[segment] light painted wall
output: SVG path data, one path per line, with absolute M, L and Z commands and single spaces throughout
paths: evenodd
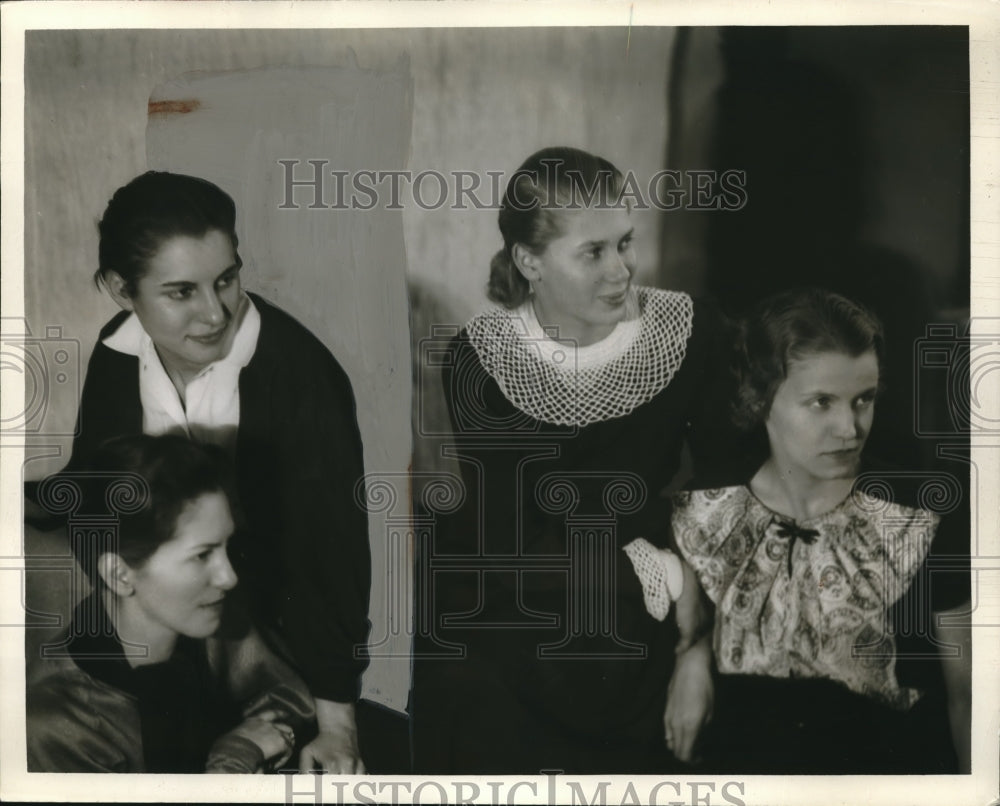
M 577 29 L 442 29 L 420 32 L 420 47 L 410 51 L 415 90 L 411 167 L 415 169 L 462 170 L 484 172 L 503 171 L 505 181 L 530 153 L 549 145 L 574 145 L 608 158 L 622 170 L 634 170 L 642 183 L 662 167 L 667 127 L 666 109 L 667 73 L 673 36 L 672 28 L 621 28 Z M 422 210 L 413 204 L 403 214 L 411 278 L 435 288 L 435 295 L 451 300 L 458 321 L 463 323 L 486 303 L 485 290 L 490 259 L 502 245 L 495 210 Z M 658 216 L 655 210 L 634 212 L 641 279 L 653 276 L 658 258 Z

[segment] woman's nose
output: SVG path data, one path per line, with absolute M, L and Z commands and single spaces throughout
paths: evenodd
M 221 324 L 226 321 L 228 314 L 227 310 L 217 293 L 214 290 L 209 292 L 204 296 L 202 306 L 202 316 L 205 322 L 212 324 Z
M 221 590 L 230 590 L 237 584 L 238 578 L 227 556 L 223 554 L 220 558 L 213 575 L 213 582 L 215 586 Z
M 632 276 L 634 269 L 629 253 L 615 252 L 607 272 L 607 278 L 609 282 L 619 282 L 627 280 Z
M 862 428 L 860 418 L 857 412 L 851 407 L 847 406 L 838 411 L 835 423 L 836 436 L 844 440 L 854 440 L 862 434 Z

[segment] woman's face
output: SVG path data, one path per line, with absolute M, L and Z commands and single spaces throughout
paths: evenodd
M 766 423 L 772 459 L 783 474 L 819 481 L 851 477 L 856 474 L 861 452 L 871 427 L 879 378 L 878 362 L 874 352 L 870 351 L 855 357 L 839 352 L 814 353 L 789 363 L 787 377 L 776 392 Z
M 144 625 L 146 634 L 153 640 L 155 636 L 171 638 L 181 635 L 203 639 L 215 633 L 220 624 L 223 600 L 227 592 L 235 586 L 237 578 L 228 559 L 226 547 L 234 526 L 227 498 L 221 491 L 204 494 L 188 503 L 178 518 L 172 539 L 163 543 L 141 566 L 129 571 L 133 592 L 129 604 L 136 619 Z
M 631 278 L 637 268 L 633 242 L 633 230 L 627 209 L 614 208 L 585 208 L 577 210 L 555 212 L 562 234 L 551 241 L 539 255 L 525 255 L 530 273 L 525 273 L 533 287 L 535 312 L 542 325 L 558 327 L 559 339 L 574 339 L 580 347 L 606 337 L 624 317 Z
M 147 334 L 151 337 L 164 364 L 184 376 L 193 376 L 210 364 L 226 356 L 231 348 L 241 296 L 238 259 L 229 236 L 217 230 L 211 230 L 202 237 L 176 236 L 167 239 L 148 263 L 146 273 L 135 282 L 134 292 L 129 296 L 115 295 L 122 306 L 135 312 Z

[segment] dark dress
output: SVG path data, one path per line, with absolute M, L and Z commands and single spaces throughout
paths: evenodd
M 961 530 L 962 515 L 941 518 L 929 509 L 898 503 L 910 499 L 902 489 L 918 475 L 881 470 L 862 473 L 851 496 L 823 516 L 796 523 L 764 506 L 745 485 L 675 494 L 672 523 L 679 548 L 717 608 L 714 647 L 718 671 L 714 720 L 704 736 L 701 771 L 720 774 L 940 774 L 958 771 L 950 742 L 939 648 L 932 638 L 933 613 L 953 609 L 969 600 L 968 535 Z
M 360 689 L 360 676 L 367 663 L 365 648 L 369 627 L 370 552 L 366 511 L 356 501 L 364 501 L 362 447 L 349 378 L 324 345 L 294 318 L 257 296 L 250 296 L 262 319 L 256 350 L 239 377 L 240 417 L 236 440 L 237 533 L 230 542 L 233 565 L 239 577 L 238 590 L 263 633 L 277 638 L 276 648 L 289 655 L 314 697 L 343 702 L 356 700 Z M 103 327 L 87 370 L 69 473 L 85 464 L 88 455 L 103 441 L 114 436 L 142 433 L 143 415 L 140 399 L 138 358 L 111 349 L 102 342 L 127 318 L 124 311 Z
M 688 443 L 700 472 L 715 470 L 724 447 L 717 370 L 724 366 L 722 319 L 685 295 L 640 289 L 644 329 L 650 317 L 667 317 L 659 337 L 633 343 L 633 369 L 618 374 L 623 385 L 668 354 L 675 356 L 667 382 L 620 394 L 600 378 L 595 389 L 582 386 L 561 412 L 550 404 L 561 392 L 544 377 L 499 372 L 492 350 L 509 353 L 504 334 L 469 336 L 476 319 L 452 342 L 443 377 L 454 431 L 454 453 L 462 468 L 466 499 L 452 517 L 438 517 L 431 563 L 442 571 L 423 575 L 414 688 L 414 751 L 417 770 L 430 773 L 534 773 L 551 768 L 577 773 L 662 771 L 676 764 L 664 748 L 662 718 L 678 632 L 671 613 L 663 623 L 647 614 L 639 581 L 621 547 L 641 536 L 660 548 L 668 545 L 663 491 L 681 468 L 683 443 Z M 556 424 L 524 411 L 547 407 L 545 416 L 592 421 Z M 648 294 L 667 304 L 652 312 Z M 502 318 L 511 315 L 496 311 L 483 315 Z M 450 650 L 462 657 L 441 657 Z

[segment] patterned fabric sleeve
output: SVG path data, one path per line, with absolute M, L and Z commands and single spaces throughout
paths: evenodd
M 678 493 L 673 497 L 672 526 L 674 539 L 683 558 L 694 570 L 705 592 L 716 605 L 736 575 L 739 566 L 736 561 L 750 551 L 751 536 L 745 530 L 737 532 L 745 511 L 743 488 L 733 487 L 720 489 Z

